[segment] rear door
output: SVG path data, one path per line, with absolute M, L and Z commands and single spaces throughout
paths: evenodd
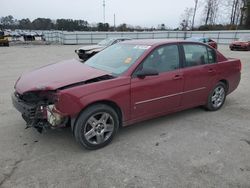
M 217 68 L 215 51 L 211 48 L 204 45 L 194 44 L 183 44 L 184 67 L 182 69 L 185 82 L 184 81 L 184 86 L 182 98 L 182 106 L 186 107 L 190 107 L 200 105 L 206 103 L 208 95 L 214 85 L 217 78 Z
M 183 88 L 183 77 L 181 72 L 179 68 L 180 66 L 179 48 L 178 45 L 166 45 L 160 47 L 156 49 L 147 57 L 145 59 L 138 68 L 137 71 L 146 68 L 156 69 L 159 73 L 159 75 L 153 76 L 148 76 L 142 79 L 134 76 L 131 81 L 131 115 L 132 119 L 146 119 L 155 115 L 164 113 L 175 109 L 180 106 L 181 93 Z

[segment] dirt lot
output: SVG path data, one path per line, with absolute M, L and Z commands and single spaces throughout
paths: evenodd
M 128 188 L 137 187 L 191 187 L 218 187 L 222 188 L 233 187 L 250 188 L 250 77 L 250 52 L 230 52 L 227 46 L 219 46 L 220 50 L 227 56 L 241 58 L 243 66 L 242 80 L 238 89 L 228 97 L 224 107 L 219 112 L 207 112 L 200 108 L 196 108 L 142 123 L 122 129 L 110 145 L 97 151 L 87 151 L 77 145 L 69 129 L 49 131 L 42 135 L 31 129 L 24 130 L 25 124 L 20 115 L 12 106 L 10 98 L 15 81 L 22 73 L 44 65 L 57 62 L 61 60 L 75 58 L 74 50 L 78 46 L 12 46 L 8 48 L 0 48 L 0 155 L 0 187 L 88 187 L 99 188 L 124 187 Z

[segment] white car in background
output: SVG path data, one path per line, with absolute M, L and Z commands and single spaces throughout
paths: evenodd
M 115 38 L 108 38 L 104 40 L 103 40 L 96 45 L 92 45 L 84 46 L 76 50 L 75 49 L 75 53 L 79 56 L 78 57 L 84 61 L 85 61 L 97 53 L 101 51 L 107 47 L 122 41 L 131 40 L 130 38 L 122 37 L 117 37 Z

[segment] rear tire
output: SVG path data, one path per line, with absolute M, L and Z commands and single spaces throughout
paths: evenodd
M 210 111 L 215 111 L 220 109 L 223 105 L 225 101 L 226 97 L 226 85 L 222 82 L 220 82 L 213 88 L 208 97 L 208 99 L 207 103 L 205 107 Z
M 4 45 L 2 46 L 4 46 L 8 47 L 9 45 L 9 43 L 7 42 L 2 44 Z
M 97 104 L 89 107 L 80 114 L 76 122 L 74 129 L 74 135 L 77 142 L 81 144 L 84 148 L 91 150 L 93 150 L 101 148 L 109 144 L 110 143 L 117 132 L 119 125 L 119 119 L 117 114 L 115 110 L 109 106 L 104 104 Z

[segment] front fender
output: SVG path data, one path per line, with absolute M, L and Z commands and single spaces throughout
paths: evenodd
M 76 95 L 62 91 L 58 93 L 58 100 L 56 104 L 56 109 L 61 112 L 62 115 L 73 117 L 71 118 L 78 116 L 78 114 L 88 106 L 92 104 L 97 102 L 106 101 L 114 103 L 119 107 L 122 112 L 124 121 L 128 120 L 130 116 L 130 85 L 128 84 L 129 85 L 118 86 L 120 87 L 111 88 L 106 90 L 93 93 L 78 98 Z

